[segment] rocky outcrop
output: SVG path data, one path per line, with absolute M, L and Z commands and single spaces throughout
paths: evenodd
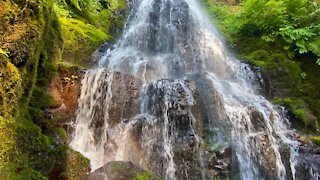
M 81 80 L 82 76 L 83 78 L 84 71 L 77 67 L 68 67 L 58 66 L 58 76 L 55 77 L 52 82 L 47 88 L 48 92 L 54 99 L 55 103 L 52 108 L 46 110 L 46 113 L 50 120 L 50 124 L 54 127 L 62 127 L 66 129 L 71 128 L 67 124 L 74 120 L 78 104 L 78 98 L 80 94 Z
M 196 78 L 198 82 L 192 79 L 188 80 L 182 80 L 166 79 L 150 82 L 142 88 L 142 82 L 134 77 L 118 72 L 109 73 L 106 71 L 101 77 L 108 80 L 111 75 L 113 80 L 104 85 L 111 87 L 112 97 L 109 102 L 109 115 L 108 122 L 110 126 L 107 131 L 108 137 L 108 142 L 104 145 L 109 161 L 117 160 L 130 161 L 135 164 L 137 164 L 162 178 L 166 177 L 170 179 L 172 175 L 179 179 L 198 179 L 204 176 L 209 178 L 214 177 L 224 178 L 228 177 L 231 170 L 233 158 L 233 154 L 231 146 L 223 147 L 219 149 L 212 149 L 208 147 L 213 146 L 215 142 L 208 139 L 203 139 L 202 136 L 213 137 L 208 126 L 212 120 L 222 129 L 226 126 L 227 118 L 223 108 L 219 93 L 210 87 L 207 91 L 210 98 L 200 96 L 198 85 L 209 87 L 210 81 L 204 80 L 201 82 Z M 99 129 L 98 125 L 101 119 L 99 114 L 94 114 L 98 119 L 93 118 L 93 123 L 98 123 L 96 130 L 101 134 L 103 129 Z M 212 110 L 206 109 L 206 105 L 212 106 Z M 170 172 L 170 167 L 175 168 Z M 207 147 L 206 143 L 211 143 Z

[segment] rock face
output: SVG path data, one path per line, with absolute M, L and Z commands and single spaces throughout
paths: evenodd
M 89 129 L 93 133 L 94 142 L 90 138 L 87 146 L 99 147 L 103 158 L 99 156 L 95 157 L 101 160 L 99 164 L 115 161 L 129 161 L 153 173 L 158 177 L 170 179 L 174 177 L 178 179 L 192 179 L 237 178 L 240 172 L 235 146 L 231 143 L 230 122 L 224 104 L 223 99 L 210 80 L 203 73 L 195 74 L 183 80 L 165 79 L 149 82 L 143 85 L 141 80 L 133 76 L 124 74 L 120 72 L 110 72 L 102 69 L 99 75 L 91 80 L 85 91 L 89 94 L 88 98 L 94 98 L 98 102 L 106 102 L 100 106 L 91 106 L 87 99 L 80 99 L 80 106 L 92 107 L 91 115 L 83 119 L 85 123 L 92 117 Z M 253 135 L 249 137 L 247 148 L 252 149 L 249 154 L 256 165 L 256 173 L 261 176 L 272 180 L 278 176 L 277 158 L 279 157 L 273 147 L 274 141 L 270 135 L 265 117 L 259 110 L 253 107 L 249 107 L 246 112 L 250 121 L 245 126 Z M 317 154 L 306 153 L 298 157 L 302 165 L 297 166 L 296 176 L 310 171 L 317 168 L 317 163 L 310 160 L 318 157 Z M 286 168 L 287 177 L 292 177 L 290 165 L 290 152 L 288 148 L 281 147 L 281 160 Z M 100 168 L 94 175 L 86 178 L 97 178 L 106 177 Z M 109 177 L 122 177 L 129 178 L 123 171 Z M 110 165 L 106 165 L 103 170 L 110 174 Z M 109 128 L 103 127 L 106 120 Z M 91 93 L 92 87 L 97 89 Z M 316 176 L 309 173 L 310 177 Z M 100 137 L 106 135 L 105 139 Z M 100 82 L 100 84 L 93 83 Z
M 295 173 L 295 178 L 299 180 L 308 180 L 313 179 L 317 180 L 320 179 L 320 173 L 319 175 L 320 169 L 320 149 L 319 147 L 305 146 L 300 146 L 298 152 L 299 150 L 299 155 L 295 161 L 296 161 L 295 168 L 296 172 Z
M 68 68 L 60 66 L 58 69 L 58 76 L 54 78 L 54 79 L 48 88 L 48 93 L 53 97 L 55 101 L 55 106 L 50 109 L 46 109 L 47 116 L 49 116 L 54 127 L 64 127 L 65 129 L 70 128 L 67 124 L 71 121 L 74 120 L 76 111 L 78 104 L 78 98 L 80 94 L 81 80 L 83 76 L 84 72 L 80 68 L 76 67 L 72 67 Z
M 89 97 L 96 97 L 95 101 L 101 101 L 108 95 L 108 118 L 105 120 L 102 109 L 107 108 L 99 106 L 94 107 L 90 126 L 93 133 L 106 158 L 103 162 L 108 162 L 118 160 L 125 161 L 129 161 L 142 167 L 150 171 L 159 177 L 171 179 L 175 177 L 178 179 L 198 179 L 202 177 L 227 177 L 231 170 L 232 158 L 232 149 L 229 144 L 219 149 L 211 149 L 205 144 L 219 143 L 223 140 L 213 141 L 202 137 L 212 133 L 210 128 L 205 126 L 211 123 L 207 121 L 215 121 L 221 128 L 220 132 L 223 132 L 227 123 L 227 119 L 222 105 L 221 98 L 217 92 L 210 87 L 207 93 L 211 94 L 210 98 L 201 97 L 197 87 L 200 85 L 204 86 L 208 85 L 209 81 L 203 80 L 202 82 L 196 78 L 188 80 L 182 80 L 166 79 L 150 82 L 143 86 L 140 80 L 132 76 L 117 72 L 110 73 L 106 71 L 101 71 L 97 81 L 102 82 L 97 88 L 98 90 Z M 104 131 L 103 125 L 104 121 L 108 121 L 107 138 L 106 142 L 100 141 Z M 212 103 L 213 110 L 203 109 L 206 103 Z M 84 98 L 79 101 L 88 102 Z M 93 83 L 89 88 L 95 86 Z M 102 78 L 104 81 L 98 81 Z M 81 103 L 80 106 L 86 105 Z
M 92 173 L 88 175 L 79 178 L 79 180 L 137 180 L 141 179 L 150 180 L 156 180 L 157 178 L 152 175 L 148 172 L 130 162 L 125 162 L 113 161 L 115 162 L 110 162 L 105 165 Z
M 119 123 L 120 121 L 124 119 L 128 119 L 139 113 L 140 109 L 139 103 L 140 89 L 142 86 L 142 81 L 132 76 L 126 75 L 122 73 L 116 71 L 113 75 L 113 80 L 111 85 L 112 87 L 112 97 L 111 101 L 112 101 L 111 105 L 109 108 L 109 115 L 110 123 L 111 125 L 115 125 Z

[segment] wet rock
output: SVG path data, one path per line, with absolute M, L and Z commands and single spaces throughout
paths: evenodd
M 266 129 L 266 122 L 265 124 L 263 114 L 253 107 L 251 107 L 249 108 L 250 114 L 250 119 L 253 126 L 254 130 L 258 132 L 261 131 L 265 131 Z
M 295 160 L 295 178 L 298 180 L 306 180 L 313 179 L 317 180 L 320 179 L 320 148 L 316 146 L 314 146 L 310 144 L 303 144 L 303 141 L 302 143 L 298 148 L 298 154 Z
M 141 179 L 156 180 L 157 178 L 150 173 L 137 166 L 130 162 L 129 162 L 113 161 L 115 162 L 110 162 L 105 165 L 97 170 L 91 173 L 90 174 L 79 178 L 81 180 L 132 180 Z
M 90 128 L 92 128 L 94 132 L 94 138 L 96 143 L 100 143 L 102 137 L 105 133 L 105 125 L 107 124 L 110 129 L 116 126 L 125 119 L 129 119 L 133 117 L 140 112 L 139 98 L 140 96 L 140 89 L 142 85 L 142 81 L 132 76 L 128 75 L 118 72 L 110 72 L 103 68 L 100 72 L 91 72 L 92 74 L 86 80 L 89 85 L 86 88 L 86 95 L 80 100 L 79 109 L 85 109 L 90 108 L 92 113 L 89 117 L 85 114 L 78 117 L 79 118 L 92 118 L 90 124 Z M 95 105 L 91 106 L 90 102 L 93 98 L 95 102 L 96 101 Z M 97 88 L 92 91 L 92 87 Z
M 142 85 L 142 81 L 132 76 L 124 74 L 119 72 L 114 72 L 112 73 L 105 70 L 99 76 L 99 81 L 103 82 L 99 86 L 93 97 L 97 97 L 96 101 L 101 101 L 102 106 L 95 106 L 94 109 L 93 119 L 90 126 L 96 129 L 103 127 L 104 121 L 107 120 L 110 127 L 115 126 L 124 120 L 129 119 L 133 117 L 140 112 L 140 108 L 139 101 L 140 89 Z M 111 96 L 111 99 L 104 103 L 105 99 L 107 96 Z M 106 120 L 105 109 L 103 109 L 108 107 L 107 118 Z M 110 85 L 111 90 L 110 95 L 108 95 L 108 89 Z M 111 78 L 111 83 L 106 81 Z M 97 134 L 104 133 L 101 132 Z
M 105 52 L 107 52 L 107 51 L 110 47 L 111 49 L 112 43 L 108 42 L 105 43 L 100 46 L 100 47 L 95 50 L 91 56 L 91 59 L 90 64 L 97 64 L 97 62 L 101 59 Z
M 210 177 L 215 174 L 219 177 L 227 177 L 230 171 L 232 160 L 232 156 L 231 149 L 206 151 L 204 141 L 215 142 L 199 137 L 203 130 L 209 131 L 208 125 L 210 120 L 216 120 L 216 124 L 223 129 L 227 122 L 220 95 L 214 90 L 209 90 L 209 82 L 198 83 L 193 80 L 185 80 L 165 79 L 151 82 L 142 88 L 142 84 L 140 80 L 128 75 L 117 72 L 111 73 L 104 69 L 96 80 L 91 81 L 100 83 L 91 97 L 98 102 L 108 102 L 98 106 L 94 106 L 93 113 L 93 119 L 91 126 L 94 131 L 94 137 L 97 142 L 102 135 L 107 134 L 107 142 L 102 142 L 106 159 L 102 161 L 108 162 L 120 159 L 124 161 L 129 161 L 139 165 L 162 178 L 170 178 L 174 176 L 178 179 L 201 179 L 203 176 Z M 200 97 L 199 94 L 198 85 L 204 85 L 208 86 L 207 94 L 210 94 L 210 98 Z M 205 157 L 215 157 L 215 161 L 211 167 Z M 107 131 L 103 128 L 106 119 L 109 125 Z M 84 106 L 88 106 L 85 98 L 80 100 Z M 105 119 L 105 110 L 108 106 L 108 118 Z M 88 91 L 97 84 L 89 84 Z M 106 99 L 107 94 L 111 87 L 111 95 Z M 210 106 L 213 110 L 206 109 L 205 106 Z M 199 110 L 196 114 L 192 112 Z M 194 95 L 198 95 L 195 99 Z M 213 103 L 212 107 L 209 103 Z
M 75 66 L 73 67 L 68 67 L 58 66 L 58 76 L 54 78 L 52 82 L 49 86 L 47 90 L 49 94 L 53 97 L 55 101 L 55 105 L 51 108 L 46 110 L 47 116 L 51 119 L 50 123 L 55 127 L 62 127 L 66 129 L 66 130 L 70 130 L 67 124 L 75 119 L 75 113 L 77 108 L 78 102 L 78 98 L 80 94 L 81 83 L 81 79 L 84 73 L 81 69 Z
M 259 172 L 263 177 L 267 177 L 267 179 L 272 179 L 277 177 L 277 165 L 276 163 L 277 159 L 276 154 L 273 147 L 272 146 L 271 138 L 269 134 L 268 133 L 267 125 L 263 116 L 263 114 L 253 107 L 250 107 L 248 111 L 249 111 L 250 118 L 252 125 L 253 126 L 251 130 L 254 135 L 250 138 L 250 143 L 251 149 L 253 149 L 257 151 L 252 151 L 252 155 L 255 160 L 257 165 L 258 165 Z
M 215 178 L 224 179 L 228 178 L 232 169 L 232 158 L 233 154 L 231 146 L 226 148 L 219 151 L 215 151 L 212 155 L 212 153 L 208 153 L 206 154 L 210 156 L 207 158 L 208 162 L 206 162 L 208 165 L 208 169 L 210 169 L 211 173 Z
M 267 134 L 263 133 L 264 134 L 257 135 L 251 138 L 250 146 L 252 146 L 252 149 L 258 150 L 255 153 L 254 151 L 252 156 L 253 156 L 255 160 L 257 165 L 258 165 L 259 173 L 262 177 L 267 177 L 267 179 L 273 179 L 277 177 L 277 172 L 276 155 L 271 145 L 269 137 Z
M 192 107 L 192 112 L 195 116 L 197 120 L 198 126 L 201 130 L 204 137 L 209 137 L 213 135 L 219 136 L 213 143 L 228 142 L 230 138 L 230 134 L 227 132 L 230 132 L 230 125 L 224 107 L 223 100 L 221 96 L 215 88 L 213 84 L 210 80 L 206 78 L 204 74 L 198 74 L 200 73 L 188 77 L 197 88 L 197 91 L 194 91 L 193 95 L 195 100 L 195 106 Z
M 290 152 L 291 150 L 289 146 L 288 145 L 284 145 L 280 147 L 279 148 L 279 152 L 281 156 L 281 159 L 284 165 L 286 172 L 286 178 L 289 179 L 293 179 L 293 175 L 292 173 L 290 160 L 291 158 L 291 152 Z
M 298 180 L 308 180 L 313 179 L 317 180 L 320 179 L 320 148 L 308 147 L 299 147 L 299 154 L 296 160 L 294 161 L 296 162 L 295 167 L 295 178 Z
M 140 93 L 140 89 L 142 86 L 142 81 L 132 76 L 124 74 L 119 72 L 115 72 L 113 75 L 113 80 L 111 85 L 112 87 L 112 98 L 111 103 L 109 106 L 109 122 L 111 125 L 115 125 L 122 121 L 124 119 L 128 119 L 133 117 L 134 115 L 139 114 L 140 109 L 139 102 Z

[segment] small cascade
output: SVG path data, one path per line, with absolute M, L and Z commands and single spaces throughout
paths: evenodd
M 79 107 L 76 120 L 77 124 L 74 135 L 77 139 L 77 141 L 73 141 L 70 145 L 72 148 L 77 149 L 83 154 L 91 160 L 91 164 L 93 169 L 97 169 L 105 164 L 105 145 L 108 140 L 107 134 L 105 133 L 109 127 L 108 121 L 104 120 L 109 118 L 108 110 L 109 108 L 109 103 L 112 97 L 112 92 L 111 92 L 113 77 L 112 72 L 108 73 L 105 69 L 96 69 L 86 73 L 85 77 L 82 81 L 82 89 L 81 94 L 79 100 Z
M 98 68 L 88 71 L 83 80 L 75 127 L 70 146 L 90 159 L 92 172 L 110 161 L 129 161 L 151 172 L 162 179 L 171 180 L 192 179 L 296 179 L 301 171 L 305 170 L 315 180 L 319 175 L 317 166 L 311 163 L 305 169 L 298 165 L 301 152 L 298 149 L 299 144 L 295 139 L 289 123 L 282 109 L 273 105 L 261 95 L 263 81 L 261 75 L 251 70 L 250 66 L 242 63 L 229 53 L 221 36 L 202 11 L 196 0 L 135 0 L 122 36 L 100 59 Z M 306 156 L 299 161 L 309 164 Z

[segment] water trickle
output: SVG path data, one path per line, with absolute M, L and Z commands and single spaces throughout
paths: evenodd
M 240 176 L 241 179 L 280 179 L 295 178 L 295 166 L 298 143 L 288 136 L 291 132 L 286 118 L 281 115 L 279 110 L 259 94 L 262 78 L 247 65 L 241 63 L 228 52 L 219 33 L 212 25 L 195 0 L 135 0 L 122 36 L 116 44 L 106 52 L 99 62 L 99 68 L 87 72 L 83 80 L 74 132 L 70 146 L 90 159 L 93 171 L 111 161 L 130 161 L 152 172 L 163 179 L 198 179 L 235 178 Z M 283 158 L 283 151 L 288 151 L 289 158 Z M 313 176 L 318 175 L 311 169 Z

